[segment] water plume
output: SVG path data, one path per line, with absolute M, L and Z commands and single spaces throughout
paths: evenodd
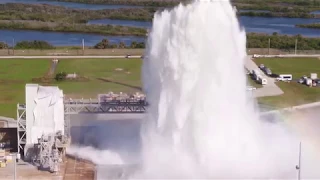
M 167 179 L 214 178 L 250 179 L 259 178 L 295 178 L 299 142 L 279 124 L 268 123 L 260 121 L 259 114 L 255 109 L 255 101 L 246 93 L 246 78 L 244 68 L 244 61 L 246 57 L 246 35 L 244 29 L 240 27 L 236 14 L 229 1 L 208 1 L 196 1 L 187 5 L 180 5 L 170 10 L 166 10 L 155 14 L 152 29 L 149 34 L 145 58 L 142 69 L 143 86 L 150 104 L 146 122 L 143 127 L 142 135 L 143 141 L 142 170 L 135 174 L 132 178 L 163 178 Z

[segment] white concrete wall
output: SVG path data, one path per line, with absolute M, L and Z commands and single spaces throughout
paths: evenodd
M 36 84 L 26 84 L 25 90 L 26 92 L 26 130 L 26 144 L 32 144 L 32 128 L 34 125 L 34 116 L 33 111 L 36 105 L 34 99 L 35 101 L 36 95 L 37 97 L 38 85 Z
M 43 87 L 45 86 L 40 86 L 36 84 L 26 84 L 26 122 L 27 136 L 26 140 L 27 145 L 31 145 L 38 142 L 38 138 L 39 138 L 44 134 L 48 134 L 55 133 L 58 131 L 64 132 L 64 112 L 63 95 L 63 91 L 57 87 L 49 86 Z

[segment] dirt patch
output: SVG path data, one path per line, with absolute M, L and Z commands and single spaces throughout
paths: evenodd
M 26 81 L 20 80 L 14 80 L 0 79 L 1 86 L 2 85 L 16 84 L 19 83 L 23 83 Z
M 43 83 L 41 84 L 45 83 L 43 84 L 50 83 L 51 83 L 55 81 L 56 80 L 52 77 L 47 76 L 47 77 L 32 78 L 32 82 L 37 83 Z

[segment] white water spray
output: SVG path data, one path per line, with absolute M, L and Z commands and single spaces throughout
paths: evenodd
M 246 36 L 244 30 L 240 26 L 233 8 L 228 0 L 220 1 L 198 1 L 186 6 L 180 5 L 169 11 L 155 14 L 152 31 L 149 35 L 147 53 L 143 65 L 143 82 L 150 106 L 147 119 L 142 136 L 144 144 L 143 149 L 143 170 L 136 174 L 135 178 L 163 178 L 167 179 L 180 178 L 278 178 L 294 178 L 296 173 L 295 164 L 297 164 L 298 142 L 294 142 L 284 130 L 278 126 L 262 123 L 259 119 L 259 115 L 254 109 L 254 102 L 246 93 L 246 78 L 244 70 L 244 61 L 246 57 Z

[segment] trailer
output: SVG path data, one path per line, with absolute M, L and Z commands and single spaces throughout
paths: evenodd
M 256 70 L 252 70 L 252 74 L 254 79 L 257 81 L 259 80 L 259 76 L 261 76 L 259 69 L 254 69 Z

